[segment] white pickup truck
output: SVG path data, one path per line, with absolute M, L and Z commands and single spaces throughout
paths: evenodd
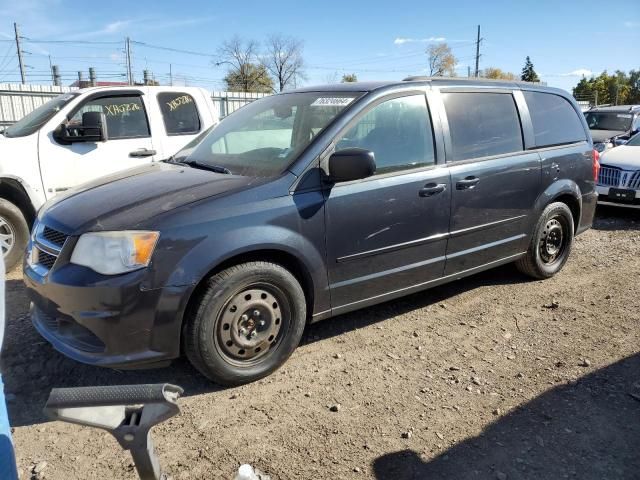
M 29 237 L 29 229 L 40 206 L 58 193 L 80 184 L 114 172 L 170 157 L 197 136 L 217 123 L 219 115 L 207 91 L 199 88 L 177 87 L 133 86 L 129 87 L 94 87 L 60 95 L 28 114 L 24 118 L 0 132 L 0 244 L 7 268 L 11 268 L 19 262 Z

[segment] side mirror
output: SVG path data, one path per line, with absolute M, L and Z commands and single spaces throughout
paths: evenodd
M 66 123 L 59 125 L 53 133 L 54 138 L 59 142 L 63 144 L 69 144 L 77 142 L 105 142 L 108 138 L 108 134 L 106 118 L 105 114 L 101 112 L 84 112 L 82 116 L 82 124 L 78 125 L 70 126 Z
M 82 116 L 82 125 L 81 129 L 82 137 L 87 141 L 95 142 L 100 141 L 104 141 L 108 138 L 106 117 L 103 112 L 85 112 Z
M 328 162 L 329 178 L 333 183 L 351 181 L 366 178 L 372 176 L 376 170 L 375 157 L 374 152 L 368 150 L 357 148 L 348 148 L 336 152 L 331 155 Z

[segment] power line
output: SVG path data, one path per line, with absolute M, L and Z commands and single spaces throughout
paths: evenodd
M 71 44 L 104 45 L 119 45 L 123 42 L 117 41 L 100 41 L 78 40 L 41 40 L 33 39 L 26 37 L 21 37 L 27 42 L 37 44 Z
M 131 40 L 131 43 L 149 48 L 157 49 L 160 50 L 171 51 L 176 53 L 180 53 L 193 55 L 207 57 L 215 57 L 218 55 L 208 53 L 198 52 L 187 50 L 178 49 L 170 47 L 167 47 L 149 44 L 148 43 Z

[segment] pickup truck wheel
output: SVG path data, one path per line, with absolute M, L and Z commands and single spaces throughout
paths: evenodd
M 286 361 L 298 345 L 306 322 L 306 305 L 304 293 L 296 278 L 282 266 L 268 262 L 251 262 L 231 267 L 211 277 L 206 289 L 199 299 L 186 321 L 184 335 L 185 352 L 190 362 L 208 378 L 222 385 L 239 385 L 259 379 L 273 372 Z
M 19 264 L 28 242 L 29 234 L 29 229 L 26 221 L 20 209 L 12 203 L 4 199 L 0 199 L 0 246 L 4 258 L 6 270 L 9 271 Z
M 547 206 L 543 212 L 536 226 L 526 255 L 519 259 L 516 263 L 517 268 L 523 273 L 537 279 L 545 279 L 551 277 L 561 270 L 568 259 L 572 247 L 574 236 L 574 225 L 572 213 L 568 206 L 561 202 L 556 202 Z

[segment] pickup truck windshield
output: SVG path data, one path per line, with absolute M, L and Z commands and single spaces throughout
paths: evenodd
M 281 94 L 263 98 L 243 107 L 227 117 L 206 136 L 199 145 L 186 155 L 185 162 L 196 166 L 220 168 L 225 169 L 236 175 L 267 177 L 278 175 L 284 171 L 324 128 L 361 93 L 355 92 L 312 92 Z M 180 152 L 174 157 L 183 159 L 185 155 Z
M 2 133 L 7 137 L 21 137 L 29 135 L 35 132 L 48 121 L 67 104 L 79 94 L 76 93 L 66 93 L 58 96 L 47 102 L 31 112 L 16 123 L 5 129 Z
M 584 115 L 590 130 L 601 130 L 620 131 L 624 132 L 630 130 L 633 117 L 632 113 L 627 113 L 613 112 L 609 113 L 593 112 L 588 112 Z

